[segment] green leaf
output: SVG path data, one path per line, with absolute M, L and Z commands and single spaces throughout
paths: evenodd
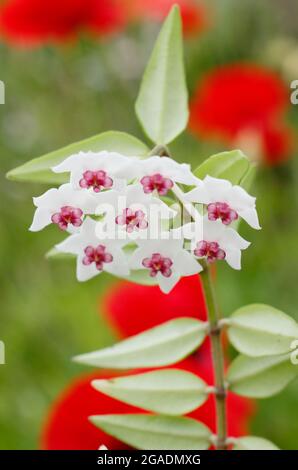
M 291 363 L 291 354 L 258 358 L 253 358 L 245 356 L 238 356 L 232 363 L 228 371 L 227 378 L 230 390 L 240 395 L 255 398 L 264 398 L 272 396 L 283 390 L 298 374 L 298 367 Z
M 239 183 L 240 186 L 248 192 L 250 191 L 256 177 L 257 169 L 257 164 L 253 163 L 250 163 L 249 169 L 241 179 Z
M 230 342 L 240 352 L 245 355 L 255 357 L 283 354 L 290 351 L 293 340 L 298 339 L 298 326 L 295 320 L 278 310 L 270 306 L 261 304 L 253 304 L 241 308 L 232 314 L 229 320 L 228 334 Z
M 167 322 L 161 325 L 124 340 L 116 345 L 97 351 L 75 357 L 74 361 L 98 367 L 119 369 L 155 367 L 164 366 L 176 363 L 194 351 L 203 341 L 206 335 L 206 324 L 198 320 L 190 318 L 179 318 Z
M 92 385 L 96 390 L 100 391 L 109 396 L 146 410 L 169 415 L 181 415 L 186 414 L 196 409 L 204 403 L 208 397 L 207 390 L 207 385 L 198 377 L 190 372 L 172 369 L 164 369 L 126 377 L 122 377 L 103 380 L 93 380 Z
M 250 436 L 246 436 L 244 437 L 238 438 L 237 437 L 235 447 L 234 445 L 233 450 L 279 450 L 279 448 L 274 444 L 268 440 L 260 437 Z
M 109 131 L 72 144 L 32 160 L 7 173 L 7 178 L 11 180 L 19 181 L 60 184 L 68 181 L 69 177 L 68 173 L 61 174 L 57 174 L 51 171 L 52 167 L 58 164 L 68 157 L 81 151 L 101 151 L 105 150 L 118 152 L 128 156 L 146 156 L 150 150 L 141 141 L 130 135 L 122 132 L 114 131 Z
M 229 180 L 232 184 L 239 185 L 241 181 L 247 174 L 250 168 L 250 163 L 248 159 L 241 150 L 233 150 L 219 153 L 211 156 L 195 169 L 194 173 L 198 178 L 203 179 L 208 175 L 217 178 L 225 179 Z
M 90 421 L 98 427 L 114 437 L 137 449 L 148 450 L 196 450 L 207 449 L 210 445 L 211 432 L 205 425 L 193 419 L 184 417 L 173 417 L 158 415 L 133 414 L 121 415 L 113 414 L 115 415 L 103 415 L 90 417 Z
M 150 139 L 155 143 L 164 145 L 170 142 L 180 134 L 186 127 L 188 119 L 188 100 L 183 59 L 183 48 L 181 20 L 178 7 L 174 6 L 171 10 L 162 28 L 155 45 L 143 77 L 139 94 L 136 103 L 136 113 L 145 132 Z

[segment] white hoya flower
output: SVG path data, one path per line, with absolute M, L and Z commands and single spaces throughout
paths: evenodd
M 181 164 L 168 157 L 153 156 L 146 159 L 140 160 L 138 163 L 140 183 L 142 184 L 145 193 L 151 193 L 156 190 L 160 196 L 165 196 L 169 190 L 173 187 L 175 182 L 187 185 L 195 185 L 195 178 L 190 169 L 190 165 L 184 163 Z
M 139 183 L 128 186 L 121 191 L 113 190 L 104 192 L 96 196 L 97 204 L 96 214 L 106 213 L 105 221 L 108 227 L 108 232 L 116 234 L 116 229 L 131 235 L 131 238 L 138 238 L 142 231 L 146 233 L 150 228 L 150 237 L 158 236 L 158 232 L 161 228 L 161 220 L 172 218 L 176 213 L 158 198 L 154 197 L 150 194 L 146 194 Z
M 193 275 L 201 271 L 202 267 L 196 260 L 193 255 L 183 248 L 184 239 L 161 239 L 159 240 L 138 240 L 138 247 L 132 254 L 129 262 L 131 269 L 148 269 L 150 277 L 156 277 L 161 290 L 165 293 L 169 293 L 181 277 Z
M 256 198 L 251 196 L 241 187 L 237 185 L 233 186 L 229 181 L 208 176 L 206 176 L 203 181 L 197 179 L 196 182 L 197 186 L 185 195 L 185 199 L 191 202 L 206 204 L 207 206 L 208 216 L 209 220 L 214 221 L 220 219 L 223 224 L 227 225 L 241 217 L 254 229 L 260 229 L 258 217 L 255 204 Z
M 109 189 L 113 187 L 117 187 L 117 184 L 121 184 L 121 180 L 129 181 L 136 176 L 136 164 L 138 160 L 136 157 L 128 157 L 115 152 L 110 152 L 106 151 L 96 152 L 88 151 L 90 152 L 80 152 L 65 159 L 62 163 L 52 168 L 52 171 L 59 173 L 70 172 L 70 182 L 75 189 L 91 188 L 96 194 L 105 189 Z
M 96 206 L 96 199 L 87 190 L 75 191 L 70 184 L 65 184 L 57 188 L 53 188 L 47 191 L 42 195 L 38 197 L 34 197 L 33 200 L 36 209 L 30 229 L 32 231 L 38 231 L 52 223 L 57 225 L 62 230 L 66 230 L 70 231 L 82 224 L 84 215 L 94 213 Z
M 96 225 L 101 223 L 87 217 L 83 223 L 79 232 L 69 236 L 60 244 L 56 245 L 56 249 L 61 252 L 74 254 L 77 255 L 77 279 L 80 281 L 86 281 L 90 279 L 103 271 L 107 272 L 120 277 L 129 275 L 129 269 L 126 256 L 121 248 L 121 241 L 106 239 L 102 240 L 97 237 L 96 232 Z
M 191 240 L 191 250 L 196 257 L 206 259 L 210 263 L 214 262 L 217 260 L 225 260 L 233 268 L 238 270 L 241 269 L 241 251 L 248 248 L 250 243 L 243 238 L 233 229 L 226 226 L 219 220 L 214 222 L 209 220 L 207 214 L 203 218 L 203 229 L 197 233 L 196 227 L 193 223 L 187 224 L 182 227 L 184 237 Z

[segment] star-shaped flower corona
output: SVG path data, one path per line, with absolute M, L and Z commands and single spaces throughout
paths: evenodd
M 191 251 L 199 258 L 206 258 L 208 262 L 213 262 L 217 260 L 224 260 L 233 268 L 238 270 L 241 269 L 241 251 L 248 248 L 250 243 L 243 238 L 233 229 L 223 224 L 220 220 L 212 221 L 208 220 L 208 215 L 203 216 L 203 230 L 198 233 L 195 224 L 192 223 L 184 225 L 181 230 L 183 231 L 185 238 L 190 239 L 191 241 Z
M 196 187 L 185 195 L 185 199 L 191 202 L 200 203 L 207 205 L 207 210 L 209 221 L 221 220 L 223 224 L 228 225 L 240 217 L 244 219 L 253 229 L 260 229 L 258 217 L 255 204 L 256 198 L 251 196 L 241 187 L 237 185 L 233 186 L 229 181 L 208 176 L 206 176 L 203 181 L 197 179 Z
M 169 293 L 182 276 L 189 276 L 200 272 L 202 268 L 199 263 L 195 260 L 194 256 L 183 248 L 183 239 L 161 239 L 159 240 L 138 240 L 138 247 L 131 256 L 130 265 L 132 269 L 148 269 L 150 276 L 156 278 L 161 290 L 165 293 Z
M 96 213 L 101 214 L 105 213 L 105 220 L 111 237 L 120 231 L 125 232 L 130 235 L 130 238 L 139 238 L 142 236 L 148 237 L 147 231 L 150 231 L 150 238 L 157 238 L 161 228 L 161 220 L 168 220 L 174 216 L 175 212 L 159 199 L 150 194 L 145 194 L 140 183 L 136 183 L 128 186 L 121 191 L 113 190 L 104 192 L 97 195 L 97 206 Z
M 96 206 L 96 201 L 89 191 L 85 189 L 81 191 L 75 191 L 70 184 L 65 184 L 57 188 L 53 188 L 47 191 L 43 195 L 33 198 L 36 209 L 32 223 L 30 227 L 30 231 L 38 231 L 52 223 L 57 225 L 62 230 L 66 230 L 70 231 L 78 227 L 82 224 L 84 215 L 94 213 Z
M 139 173 L 140 181 L 143 186 L 144 193 L 149 193 L 155 191 L 161 196 L 165 196 L 167 193 L 173 186 L 175 182 L 187 185 L 195 185 L 195 178 L 191 171 L 189 164 L 180 164 L 168 157 L 152 156 L 152 157 L 139 161 Z
M 103 151 L 99 152 L 90 152 L 80 152 L 67 158 L 58 165 L 51 169 L 56 173 L 70 172 L 70 182 L 75 189 L 79 189 L 84 188 L 91 189 L 96 193 L 115 187 L 123 182 L 131 180 L 137 175 L 136 169 L 137 157 L 127 157 L 121 154 L 114 152 Z
M 105 271 L 115 275 L 124 277 L 129 275 L 129 270 L 126 257 L 121 247 L 125 243 L 118 240 L 103 239 L 99 239 L 96 234 L 96 226 L 101 222 L 97 222 L 89 217 L 87 217 L 81 227 L 80 232 L 72 235 L 67 238 L 61 243 L 56 245 L 56 249 L 61 252 L 75 254 L 77 257 L 77 279 L 80 281 L 86 281 L 99 274 L 103 271 Z

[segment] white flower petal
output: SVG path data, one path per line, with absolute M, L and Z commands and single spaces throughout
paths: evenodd
M 225 259 L 229 265 L 233 268 L 237 270 L 240 270 L 241 268 L 241 252 L 239 249 L 235 249 L 230 247 L 226 252 L 226 257 Z
M 127 257 L 125 255 L 121 249 L 117 249 L 117 248 L 112 251 L 110 251 L 107 246 L 107 252 L 111 253 L 113 257 L 113 261 L 110 263 L 104 263 L 104 271 L 108 272 L 119 277 L 121 277 L 128 276 L 130 272 L 128 265 Z
M 190 165 L 186 164 L 180 164 L 174 160 L 168 157 L 153 156 L 141 161 L 141 165 L 139 167 L 139 176 L 149 176 L 158 173 L 166 178 L 170 178 L 172 181 L 177 182 L 182 184 L 191 185 L 195 184 L 195 178 L 190 169 Z
M 51 210 L 50 212 L 48 208 L 37 208 L 34 214 L 32 223 L 29 229 L 29 230 L 34 232 L 37 231 L 41 230 L 51 223 Z
M 223 234 L 219 242 L 220 246 L 222 246 L 224 250 L 226 246 L 227 247 L 232 247 L 236 249 L 242 250 L 246 249 L 250 246 L 250 242 L 249 242 L 239 235 L 235 230 L 231 228 L 227 228 L 223 233 Z
M 227 180 L 212 177 L 208 175 L 203 180 L 207 190 L 210 198 L 210 202 L 221 202 L 225 200 L 226 195 L 232 187 L 232 184 Z
M 241 210 L 240 209 L 239 214 L 252 228 L 259 230 L 261 229 L 261 227 L 259 223 L 258 215 L 256 209 L 252 208 L 250 209 Z
M 47 207 L 54 207 L 59 203 L 60 197 L 59 190 L 56 188 L 51 188 L 40 196 L 36 197 L 33 197 L 33 202 L 36 207 L 42 206 Z
M 55 246 L 56 249 L 60 252 L 73 254 L 77 254 L 81 253 L 83 247 L 84 241 L 82 244 L 82 238 L 80 234 L 77 233 L 68 237 L 63 241 Z M 86 243 L 85 246 L 87 246 Z
M 168 294 L 179 281 L 181 276 L 177 272 L 173 272 L 171 276 L 170 277 L 166 277 L 159 273 L 157 274 L 157 278 L 160 288 L 163 293 Z
M 185 199 L 191 202 L 205 204 L 209 204 L 210 200 L 210 197 L 204 184 L 202 183 L 192 190 L 185 194 Z
M 250 195 L 240 186 L 236 185 L 231 188 L 229 196 L 230 199 L 233 204 L 233 208 L 238 209 L 244 209 L 250 207 L 255 207 L 256 198 Z
M 174 259 L 174 264 L 175 270 L 177 269 L 181 275 L 186 276 L 188 276 L 196 274 L 202 271 L 202 267 L 198 262 L 194 256 L 185 250 L 181 250 Z
M 83 260 L 84 256 L 80 255 L 77 259 L 77 266 L 76 273 L 78 281 L 83 282 L 87 281 L 101 273 L 102 271 L 97 270 L 97 269 L 94 263 L 93 263 L 89 265 L 85 265 L 83 264 Z

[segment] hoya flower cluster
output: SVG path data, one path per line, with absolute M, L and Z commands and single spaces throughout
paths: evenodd
M 58 251 L 73 254 L 77 257 L 77 278 L 81 281 L 87 280 L 104 271 L 122 277 L 128 277 L 133 270 L 147 270 L 148 275 L 155 278 L 163 292 L 169 292 L 181 277 L 195 274 L 203 270 L 199 260 L 206 259 L 209 263 L 224 259 L 232 268 L 241 269 L 241 251 L 248 247 L 249 243 L 241 237 L 233 227 L 236 220 L 242 218 L 255 229 L 260 229 L 254 198 L 239 186 L 234 186 L 228 181 L 207 176 L 202 180 L 196 178 L 187 164 L 180 164 L 168 157 L 152 156 L 145 159 L 125 156 L 114 152 L 81 152 L 67 158 L 60 164 L 52 168 L 53 173 L 69 173 L 69 182 L 57 188 L 52 188 L 39 197 L 33 198 L 36 209 L 31 227 L 31 231 L 39 231 L 51 223 L 70 235 L 56 247 Z M 182 208 L 182 219 L 178 219 L 177 207 Z M 168 203 L 176 201 L 174 210 Z

